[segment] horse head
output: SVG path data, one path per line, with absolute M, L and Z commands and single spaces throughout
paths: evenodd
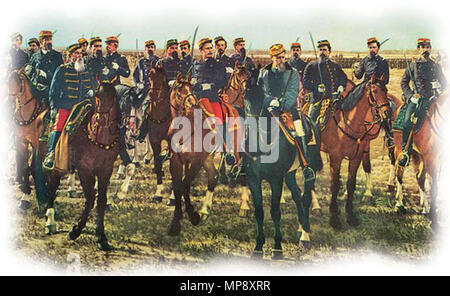
M 193 87 L 191 83 L 192 75 L 190 72 L 184 79 L 181 74 L 182 73 L 178 73 L 176 80 L 174 83 L 170 96 L 171 106 L 176 115 L 185 115 L 189 114 L 193 111 L 193 107 L 198 105 L 198 101 L 193 93 Z
M 241 64 L 237 61 L 236 60 L 234 69 L 230 79 L 230 83 L 237 82 L 238 85 L 233 87 L 240 87 L 244 89 L 245 89 L 245 85 L 247 81 L 248 77 L 248 74 L 246 69 L 246 65 L 245 61 L 244 64 Z
M 110 112 L 113 107 L 118 106 L 117 102 L 116 101 L 116 90 L 114 85 L 113 84 L 104 82 L 105 83 L 100 84 L 96 94 L 96 110 L 101 113 L 106 113 Z
M 375 75 L 372 75 L 371 79 L 367 85 L 369 96 L 368 95 L 369 100 L 369 104 L 376 109 L 382 120 L 384 120 L 387 118 L 391 118 L 392 114 L 392 110 L 390 107 L 390 103 L 388 97 L 387 90 L 385 86 L 381 84 L 375 79 Z

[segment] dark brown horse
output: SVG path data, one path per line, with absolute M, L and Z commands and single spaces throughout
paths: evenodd
M 380 116 L 380 120 L 386 116 L 390 116 L 390 108 L 385 88 L 379 85 L 373 79 L 366 84 L 363 95 L 359 100 L 355 107 L 349 111 L 335 110 L 322 132 L 322 141 L 321 150 L 329 154 L 330 160 L 330 171 L 331 195 L 330 211 L 331 215 L 330 220 L 330 225 L 336 229 L 341 227 L 337 201 L 337 197 L 340 186 L 340 171 L 342 160 L 348 157 L 349 163 L 347 186 L 347 196 L 346 205 L 347 221 L 352 227 L 360 224 L 353 210 L 353 195 L 355 190 L 356 180 L 356 174 L 363 156 L 364 147 L 367 147 L 370 140 L 371 135 L 375 133 L 377 121 L 366 124 L 365 120 L 368 113 L 373 106 Z
M 148 136 L 153 151 L 154 165 L 154 171 L 157 176 L 157 189 L 152 201 L 158 202 L 162 200 L 163 180 L 163 172 L 162 168 L 163 160 L 160 156 L 161 152 L 161 145 L 163 140 L 168 141 L 168 132 L 171 121 L 170 98 L 170 89 L 163 66 L 159 64 L 151 69 L 149 75 L 150 90 L 148 95 L 150 102 L 148 121 L 141 124 L 148 124 L 148 128 L 149 132 Z
M 416 172 L 416 177 L 420 191 L 421 205 L 425 215 L 428 211 L 429 207 L 429 215 L 434 229 L 437 225 L 436 210 L 436 204 L 438 176 L 442 162 L 443 148 L 442 144 L 445 140 L 442 135 L 441 127 L 445 125 L 445 119 L 442 115 L 448 114 L 449 105 L 448 100 L 448 93 L 444 92 L 436 99 L 431 103 L 426 114 L 424 122 L 420 129 L 414 134 L 413 141 L 412 162 Z M 398 165 L 398 160 L 402 151 L 402 131 L 394 131 L 394 135 L 396 162 L 397 192 L 396 195 L 397 200 L 395 206 L 400 212 L 404 212 L 403 179 L 404 168 Z M 430 199 L 431 201 L 429 206 L 425 193 L 425 187 L 426 173 L 431 177 Z
M 202 125 L 206 117 L 202 107 L 193 93 L 193 88 L 191 84 L 191 73 L 184 78 L 179 74 L 175 82 L 171 92 L 170 98 L 172 118 L 172 123 L 170 133 L 170 145 L 171 149 L 170 166 L 170 171 L 172 178 L 172 186 L 175 198 L 175 209 L 173 218 L 168 233 L 173 236 L 179 234 L 181 230 L 182 208 L 182 196 L 184 197 L 185 207 L 192 225 L 198 225 L 200 222 L 200 216 L 194 209 L 190 200 L 190 195 L 191 183 L 203 166 L 206 171 L 208 180 L 208 189 L 202 205 L 201 213 L 207 215 L 212 205 L 212 199 L 215 187 L 217 183 L 216 177 L 217 173 L 213 160 L 214 151 L 207 151 L 203 145 L 203 141 L 208 133 L 212 132 L 210 128 L 203 128 L 200 132 L 194 130 L 194 117 L 196 113 L 201 115 Z M 183 133 L 186 137 L 178 137 L 177 134 L 182 131 L 181 128 L 186 128 L 185 133 Z M 195 145 L 201 144 L 200 150 L 197 150 Z M 185 121 L 180 125 L 179 121 L 180 119 Z M 199 136 L 195 137 L 195 132 L 199 132 Z
M 28 162 L 29 155 L 28 148 L 31 145 L 33 151 L 37 151 L 39 147 L 39 135 L 42 128 L 43 118 L 48 109 L 35 98 L 32 94 L 29 80 L 22 70 L 16 70 L 11 73 L 8 78 L 9 88 L 9 97 L 11 101 L 10 105 L 14 106 L 13 114 L 14 128 L 14 141 L 16 153 L 16 169 L 17 174 L 16 178 L 23 195 L 20 204 L 21 208 L 26 209 L 30 207 L 30 198 L 31 190 L 29 180 L 29 174 L 30 170 Z
M 117 158 L 119 151 L 119 132 L 120 112 L 116 97 L 115 87 L 111 84 L 104 83 L 99 88 L 96 95 L 96 102 L 94 110 L 90 112 L 83 121 L 78 129 L 69 139 L 71 160 L 71 166 L 77 170 L 86 201 L 80 220 L 72 229 L 69 233 L 69 239 L 74 240 L 80 236 L 82 231 L 86 225 L 89 214 L 94 205 L 96 196 L 95 185 L 96 177 L 98 182 L 97 213 L 97 223 L 96 227 L 97 245 L 102 250 L 109 250 L 110 248 L 104 229 L 104 217 L 107 200 L 107 190 L 113 170 L 114 162 Z M 59 186 L 62 173 L 55 170 L 48 172 L 47 176 L 49 201 L 46 215 L 47 219 L 46 226 L 51 234 L 56 232 L 54 205 L 57 190 Z M 42 160 L 46 149 L 46 143 L 41 143 L 41 158 Z

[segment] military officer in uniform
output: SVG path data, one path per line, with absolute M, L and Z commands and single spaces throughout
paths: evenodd
M 9 67 L 11 72 L 12 71 L 20 69 L 28 63 L 29 59 L 29 58 L 28 54 L 24 52 L 21 48 L 22 43 L 23 39 L 22 35 L 19 33 L 14 33 L 11 37 L 12 44 L 11 48 L 9 52 L 11 61 L 11 62 Z
M 78 39 L 78 42 L 81 47 L 82 51 L 83 58 L 84 56 L 85 58 L 88 54 L 87 50 L 89 42 L 88 44 L 88 42 L 86 38 L 82 37 L 83 38 Z
M 407 109 L 403 124 L 402 139 L 402 153 L 399 160 L 399 165 L 405 167 L 409 162 L 412 150 L 413 136 L 412 132 L 414 116 L 418 107 L 419 114 L 426 112 L 430 102 L 444 90 L 446 90 L 447 82 L 443 74 L 441 66 L 431 59 L 431 41 L 427 38 L 418 38 L 417 48 L 419 52 L 419 56 L 416 61 L 409 64 L 405 71 L 401 81 L 401 86 L 403 93 L 403 97 L 407 105 Z M 407 148 L 408 140 L 411 133 L 411 140 Z M 410 85 L 412 80 L 412 89 Z
M 150 100 L 147 96 L 149 89 L 149 79 L 148 79 L 151 68 L 159 61 L 159 57 L 154 54 L 156 50 L 155 42 L 153 40 L 145 41 L 145 56 L 139 60 L 137 65 L 133 73 L 133 78 L 138 92 L 137 97 L 144 101 L 142 110 L 143 116 L 142 122 L 146 122 L 147 110 L 150 104 Z M 143 141 L 148 132 L 148 124 L 141 124 L 139 134 L 137 138 L 138 141 Z
M 61 54 L 53 49 L 52 44 L 52 31 L 41 31 L 39 35 L 39 39 L 41 46 L 39 50 L 34 54 L 33 54 L 29 63 L 26 67 L 25 70 L 34 86 L 40 93 L 38 97 L 46 106 L 49 106 L 48 95 L 50 84 L 57 67 L 63 64 L 63 59 Z
M 47 169 L 53 169 L 55 157 L 55 147 L 73 106 L 86 99 L 92 99 L 94 96 L 94 89 L 95 85 L 93 77 L 87 68 L 82 57 L 82 51 L 79 44 L 75 43 L 67 48 L 69 63 L 59 66 L 56 70 L 52 80 L 49 93 L 51 113 L 55 116 L 53 128 L 49 136 L 47 155 L 44 160 L 43 166 Z
M 241 37 L 237 37 L 239 38 L 234 39 L 233 43 L 235 51 L 235 52 L 230 58 L 230 64 L 234 66 L 236 62 L 236 61 L 241 64 L 243 64 L 244 60 L 245 60 L 247 70 L 249 75 L 255 68 L 255 66 L 251 58 L 247 56 L 247 53 L 245 47 L 245 40 Z
M 28 51 L 29 59 L 31 59 L 32 55 L 38 51 L 40 47 L 39 40 L 36 38 L 30 38 L 28 41 Z
M 316 123 L 321 107 L 321 102 L 325 99 L 336 100 L 344 90 L 347 82 L 347 77 L 346 75 L 340 66 L 329 58 L 331 53 L 331 46 L 328 40 L 318 41 L 319 57 L 319 61 L 311 61 L 305 68 L 302 82 L 306 92 L 312 94 L 310 111 L 309 112 L 309 117 Z
M 297 42 L 291 44 L 291 57 L 288 62 L 290 66 L 294 68 L 301 74 L 303 73 L 305 68 L 307 64 L 301 57 L 302 51 L 301 44 Z
M 193 58 L 191 54 L 191 46 L 188 40 L 182 40 L 184 41 L 180 41 L 179 45 L 180 47 L 182 58 L 180 62 L 181 71 L 183 74 L 183 76 L 187 75 L 188 72 L 193 70 Z
M 225 51 L 227 47 L 227 43 L 225 39 L 221 36 L 217 36 L 219 37 L 214 38 L 215 48 L 216 52 L 215 57 L 216 59 L 224 64 L 226 68 L 227 78 L 228 82 L 233 72 L 234 65 L 232 64 L 232 60 L 225 53 Z
M 290 66 L 288 62 L 286 62 L 286 50 L 282 44 L 275 44 L 270 47 L 269 52 L 272 62 L 261 70 L 258 79 L 258 85 L 261 86 L 264 92 L 264 107 L 273 115 L 279 117 L 284 111 L 292 114 L 295 131 L 294 137 L 304 156 L 305 155 L 306 145 L 304 138 L 305 134 L 301 118 L 296 108 L 297 106 L 297 98 L 299 91 L 299 75 L 297 69 Z M 302 168 L 304 168 L 302 163 L 301 162 Z M 311 177 L 309 174 L 307 177 Z
M 94 77 L 96 85 L 96 90 L 100 83 L 105 82 L 110 82 L 114 73 L 108 69 L 105 57 L 103 56 L 102 45 L 102 39 L 97 36 L 90 38 L 89 45 L 89 54 L 85 58 L 85 62 L 87 66 L 89 71 Z
M 122 55 L 117 52 L 119 41 L 116 36 L 112 36 L 107 38 L 105 42 L 106 44 L 107 53 L 105 57 L 106 67 L 105 72 L 108 78 L 109 78 L 109 82 L 115 85 L 121 84 L 120 76 L 126 78 L 130 76 L 130 70 L 126 56 Z
M 178 43 L 177 39 L 169 39 L 166 44 L 166 57 L 159 60 L 157 64 L 161 64 L 166 74 L 167 79 L 169 82 L 171 86 L 176 79 L 178 71 L 184 75 L 187 73 L 183 73 L 178 52 Z

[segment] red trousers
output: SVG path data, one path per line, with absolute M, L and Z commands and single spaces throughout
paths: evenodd
M 53 127 L 53 130 L 55 130 L 61 133 L 67 120 L 70 114 L 71 110 L 65 109 L 58 109 L 58 113 L 57 114 L 55 123 Z

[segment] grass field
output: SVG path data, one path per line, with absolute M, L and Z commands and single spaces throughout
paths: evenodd
M 31 209 L 25 212 L 17 209 L 17 231 L 14 239 L 17 252 L 30 258 L 43 260 L 62 267 L 67 266 L 67 255 L 74 253 L 79 254 L 83 269 L 97 272 L 126 270 L 145 265 L 168 267 L 184 264 L 195 266 L 217 257 L 226 258 L 248 258 L 253 250 L 256 232 L 255 220 L 252 211 L 248 218 L 238 218 L 239 204 L 239 189 L 221 185 L 216 188 L 212 214 L 208 220 L 194 228 L 186 218 L 182 222 L 182 234 L 174 239 L 166 234 L 173 213 L 164 205 L 151 204 L 152 193 L 156 190 L 156 177 L 151 172 L 152 165 L 142 165 L 136 172 L 128 199 L 114 206 L 113 211 L 106 214 L 106 231 L 114 250 L 108 253 L 97 251 L 95 233 L 95 208 L 85 230 L 77 241 L 67 240 L 67 234 L 80 215 L 84 204 L 84 198 L 66 198 L 67 181 L 64 181 L 59 191 L 56 206 L 56 218 L 60 232 L 52 237 L 45 234 L 45 221 L 43 213 L 39 213 L 35 203 Z M 316 183 L 320 196 L 322 217 L 311 217 L 312 233 L 312 249 L 307 251 L 296 244 L 297 219 L 294 205 L 287 188 L 284 192 L 287 202 L 282 209 L 283 246 L 286 264 L 313 263 L 354 252 L 380 251 L 400 258 L 425 261 L 431 249 L 429 220 L 424 216 L 413 213 L 399 215 L 389 206 L 390 193 L 386 192 L 389 170 L 387 154 L 383 155 L 382 138 L 372 141 L 371 152 L 374 192 L 374 200 L 370 202 L 362 201 L 365 181 L 364 173 L 360 167 L 355 195 L 355 210 L 361 221 L 360 227 L 352 228 L 345 224 L 342 231 L 336 232 L 328 225 L 329 217 L 328 205 L 330 195 L 328 177 L 329 168 L 327 162 Z M 266 244 L 265 249 L 265 258 L 270 258 L 273 241 L 273 228 L 270 216 L 269 187 L 264 183 Z M 412 170 L 408 168 L 405 178 L 405 193 L 411 206 L 417 210 L 418 191 Z M 198 205 L 206 191 L 204 171 L 192 190 L 194 204 Z M 389 91 L 399 97 L 402 70 L 392 70 Z M 114 173 L 109 191 L 110 195 L 116 193 L 120 184 Z M 164 165 L 165 177 L 164 184 L 169 190 L 170 178 L 167 161 Z M 345 186 L 347 161 L 342 166 L 342 180 L 341 197 Z M 20 197 L 19 191 L 15 189 L 15 199 Z M 345 214 L 340 200 L 342 219 Z M 302 184 L 298 175 L 298 183 Z

